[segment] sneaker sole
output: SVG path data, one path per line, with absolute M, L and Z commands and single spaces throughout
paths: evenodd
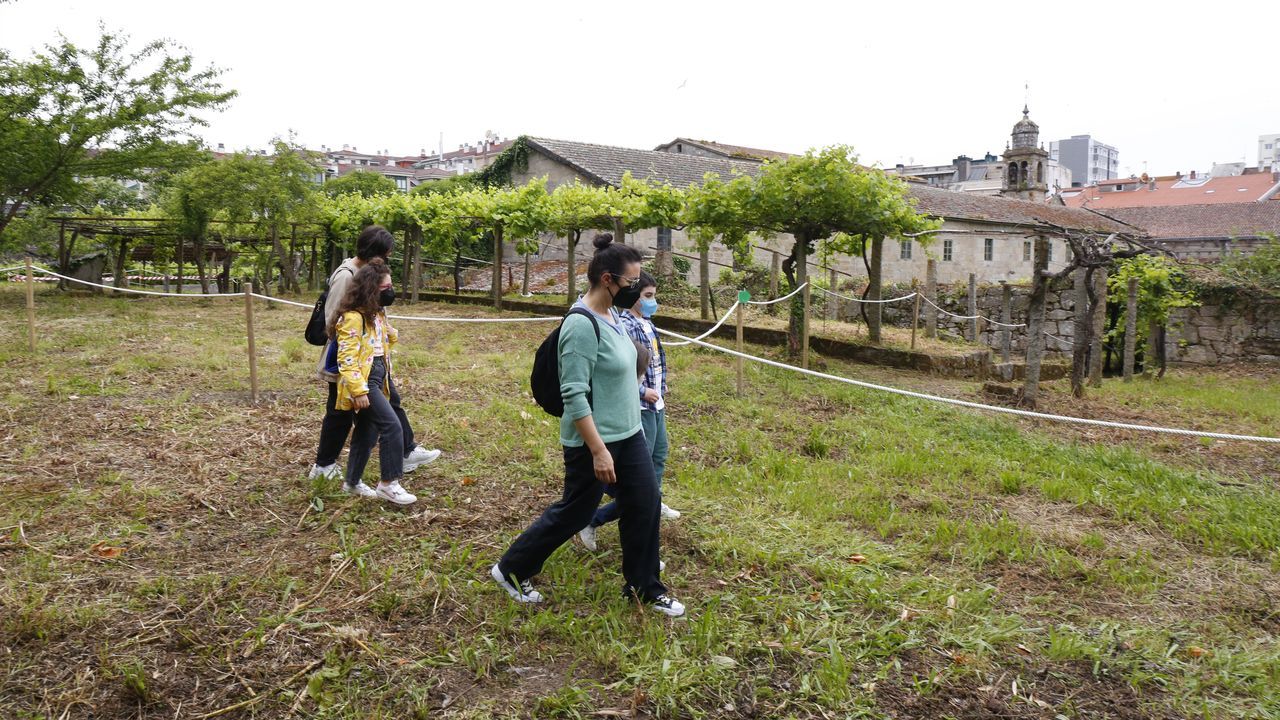
M 658 608 L 651 606 L 653 611 L 657 612 L 671 618 L 683 617 L 686 610 L 682 609 L 678 612 Z
M 417 497 L 412 497 L 411 499 L 397 498 L 390 497 L 384 494 L 375 492 L 377 498 L 382 499 L 397 505 L 403 506 L 412 504 L 417 501 Z

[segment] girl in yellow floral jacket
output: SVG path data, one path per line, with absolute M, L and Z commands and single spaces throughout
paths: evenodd
M 391 351 L 397 341 L 397 333 L 387 320 L 384 309 L 393 302 L 395 297 L 390 270 L 380 258 L 368 262 L 355 273 L 340 304 L 330 334 L 336 340 L 339 377 L 335 407 L 341 410 L 354 409 L 356 413 L 344 488 L 346 492 L 363 497 L 378 497 L 397 504 L 412 504 L 417 498 L 403 489 L 400 483 L 404 473 L 405 428 L 409 427 L 392 382 Z M 361 479 L 376 442 L 380 452 L 380 480 L 375 491 Z

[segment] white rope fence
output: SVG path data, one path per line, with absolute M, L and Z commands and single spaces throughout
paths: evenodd
M 740 303 L 736 301 L 727 311 L 721 319 L 709 330 L 695 338 L 687 338 L 682 341 L 667 343 L 662 343 L 666 346 L 681 346 L 699 342 L 703 339 L 712 335 L 732 316 L 737 309 Z
M 1218 439 L 1280 444 L 1280 438 L 1248 435 L 1221 433 L 1116 422 L 1051 414 L 979 403 L 896 388 L 823 373 L 739 352 L 658 328 L 659 333 L 684 340 L 683 344 L 693 344 L 747 360 L 819 378 L 923 400 L 990 412 L 1054 421 L 1120 429 Z
M 901 297 L 888 299 L 875 300 L 871 300 L 847 296 L 827 290 L 823 288 L 816 288 L 821 292 L 828 295 L 853 302 L 868 304 L 884 304 L 898 302 L 913 298 L 919 293 L 913 292 Z
M 932 306 L 938 311 L 955 319 L 968 320 L 980 319 L 992 325 L 1002 327 L 1013 328 L 1026 327 L 1026 323 L 1010 324 L 993 320 L 980 314 L 976 315 L 959 315 L 948 311 L 939 306 L 928 298 L 927 296 L 921 295 L 922 300 Z
M 806 281 L 790 293 L 786 295 L 770 301 L 746 301 L 750 305 L 766 306 L 782 302 L 794 296 L 810 284 Z
M 39 272 L 68 281 L 109 290 L 142 295 L 191 299 L 218 298 L 244 298 L 243 293 L 171 293 L 115 287 L 69 277 L 51 271 L 33 267 L 33 271 Z M 558 321 L 563 318 L 557 316 L 548 317 L 544 316 L 520 318 L 476 318 L 407 316 L 388 314 L 388 318 L 409 321 L 469 323 L 502 323 Z M 309 310 L 313 308 L 313 305 L 251 292 L 252 297 L 265 301 L 298 307 Z

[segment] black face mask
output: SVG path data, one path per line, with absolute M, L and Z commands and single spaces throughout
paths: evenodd
M 632 308 L 639 300 L 642 291 L 634 281 L 629 287 L 619 289 L 617 293 L 612 296 L 612 306 L 625 310 Z
M 396 296 L 394 288 L 388 288 L 380 290 L 379 300 L 381 307 L 388 307 L 394 303 Z

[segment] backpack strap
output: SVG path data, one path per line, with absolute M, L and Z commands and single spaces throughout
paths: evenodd
M 601 338 L 598 320 L 594 313 L 584 308 L 578 307 L 574 307 L 566 314 L 565 319 L 569 316 L 576 314 L 585 316 L 591 321 L 597 341 L 597 353 L 598 355 Z M 588 383 L 587 401 L 589 406 L 593 408 L 593 384 L 590 377 Z M 561 326 L 563 326 L 564 320 L 562 320 Z

